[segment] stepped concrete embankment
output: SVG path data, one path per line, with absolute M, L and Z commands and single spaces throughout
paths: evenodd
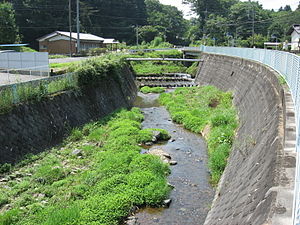
M 292 199 L 293 175 L 289 174 L 289 168 L 295 167 L 293 159 L 284 152 L 284 141 L 285 111 L 284 92 L 278 80 L 276 71 L 256 62 L 239 58 L 213 54 L 202 54 L 203 62 L 200 66 L 196 79 L 196 83 L 202 85 L 213 85 L 225 91 L 232 91 L 234 95 L 234 103 L 238 111 L 240 124 L 228 163 L 218 187 L 212 207 L 206 219 L 205 225 L 234 225 L 291 224 Z
M 10 112 L 0 115 L 0 163 L 14 163 L 21 159 L 25 154 L 40 152 L 61 142 L 66 134 L 67 134 L 74 128 L 89 122 L 103 117 L 122 107 L 126 108 L 131 107 L 137 94 L 137 90 L 132 72 L 129 68 L 124 67 L 119 79 L 111 77 L 103 79 L 98 84 L 82 88 L 80 91 L 69 91 L 56 94 L 35 102 L 21 104 L 13 108 Z

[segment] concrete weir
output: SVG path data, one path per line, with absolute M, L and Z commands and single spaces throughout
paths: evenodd
M 237 132 L 236 139 L 226 168 L 218 187 L 212 207 L 206 219 L 205 225 L 231 225 L 292 224 L 293 176 L 294 159 L 293 154 L 284 151 L 285 128 L 285 103 L 284 90 L 280 85 L 275 71 L 259 63 L 245 59 L 213 54 L 202 54 L 203 62 L 199 69 L 195 82 L 200 85 L 213 85 L 225 91 L 232 91 L 234 95 L 234 101 L 239 113 L 240 126 Z

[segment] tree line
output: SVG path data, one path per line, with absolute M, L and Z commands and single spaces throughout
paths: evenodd
M 191 43 L 197 44 L 201 43 L 213 45 L 233 45 L 249 47 L 256 46 L 261 48 L 264 41 L 284 41 L 289 38 L 286 34 L 291 25 L 300 22 L 300 4 L 294 12 L 289 5 L 282 7 L 277 11 L 264 9 L 257 1 L 242 2 L 238 0 L 182 0 L 187 4 L 191 5 L 196 17 L 189 20 L 184 19 L 182 12 L 175 7 L 161 4 L 158 0 L 89 0 L 85 1 L 80 0 L 80 10 L 81 32 L 91 33 L 106 38 L 114 38 L 129 44 L 135 44 L 137 33 L 140 42 L 148 43 L 158 36 L 165 41 L 178 45 L 187 45 Z M 68 17 L 69 13 L 69 0 L 14 0 L 8 1 L 0 0 L 0 43 L 28 43 L 33 47 L 37 45 L 36 39 L 55 30 L 68 31 L 69 27 Z M 76 32 L 76 1 L 72 0 L 72 29 Z
M 80 12 L 81 32 L 91 33 L 106 38 L 112 38 L 132 44 L 136 41 L 136 28 L 138 32 L 141 41 L 148 41 L 156 36 L 160 36 L 165 37 L 167 41 L 175 43 L 183 39 L 187 25 L 182 13 L 176 7 L 163 5 L 157 0 L 90 0 L 86 1 L 80 0 Z M 7 1 L 0 0 L 0 43 L 14 43 L 20 41 L 31 44 L 32 46 L 36 45 L 36 39 L 44 35 L 57 30 L 64 31 L 69 31 L 69 22 L 68 18 L 69 12 L 69 0 L 12 0 L 8 3 Z M 76 32 L 76 1 L 72 0 L 72 30 Z
M 282 7 L 277 11 L 264 9 L 261 4 L 255 1 L 242 2 L 238 0 L 184 0 L 184 2 L 191 5 L 193 10 L 199 17 L 192 20 L 187 34 L 190 41 L 195 42 L 200 39 L 202 43 L 213 45 L 232 45 L 246 47 L 253 47 L 254 44 L 257 47 L 263 47 L 263 43 L 267 41 L 277 42 L 283 42 L 290 39 L 287 32 L 291 27 L 294 24 L 300 23 L 300 1 L 298 7 L 294 12 L 289 5 Z

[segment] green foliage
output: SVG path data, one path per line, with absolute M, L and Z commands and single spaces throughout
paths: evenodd
M 5 2 L 0 2 L 0 34 L 1 32 L 0 40 L 0 44 L 11 44 L 16 42 L 20 39 L 18 34 L 19 33 L 17 25 L 16 26 L 15 11 L 13 10 L 13 6 L 11 3 L 7 2 L 3 1 Z
M 152 93 L 161 93 L 165 92 L 165 88 L 161 87 L 151 87 L 153 88 L 146 86 L 145 86 L 141 88 L 140 91 L 145 94 Z
M 76 128 L 71 131 L 71 135 L 69 136 L 68 141 L 73 142 L 81 140 L 83 138 L 83 134 L 81 130 L 77 128 Z
M 49 55 L 49 59 L 56 59 L 63 58 L 67 58 L 70 56 L 64 55 L 60 55 L 56 54 L 54 55 Z
M 198 69 L 198 65 L 199 63 L 198 62 L 194 62 L 186 71 L 186 73 L 191 75 L 192 77 L 196 77 L 196 76 Z
M 185 128 L 200 134 L 207 125 L 211 128 L 209 135 L 207 136 L 209 160 L 209 166 L 211 173 L 211 183 L 215 185 L 217 184 L 225 168 L 226 164 L 235 135 L 235 130 L 238 125 L 236 112 L 232 104 L 232 94 L 223 92 L 212 86 L 203 86 L 205 87 L 182 88 L 178 88 L 172 93 L 165 93 L 160 96 L 160 102 L 165 105 L 170 112 L 173 121 L 182 124 Z
M 68 70 L 75 73 L 63 76 L 53 80 L 50 82 L 46 80 L 39 81 L 32 83 L 19 84 L 14 87 L 10 87 L 0 90 L 0 112 L 4 113 L 10 110 L 16 104 L 31 101 L 38 101 L 50 95 L 69 90 L 73 90 L 78 91 L 87 86 L 97 86 L 102 79 L 106 79 L 110 77 L 118 81 L 122 74 L 124 68 L 128 66 L 126 61 L 123 59 L 127 56 L 121 55 L 108 55 L 101 57 L 96 57 L 85 61 L 81 63 L 80 62 L 63 64 L 59 64 L 59 66 L 71 66 Z
M 0 193 L 0 207 L 2 207 L 4 205 L 9 203 L 9 196 L 8 198 L 7 194 L 3 193 Z
M 131 63 L 135 72 L 139 75 L 155 74 L 174 73 L 185 73 L 187 69 L 182 63 L 174 62 L 166 62 L 146 61 L 136 62 L 136 61 Z M 181 52 L 177 50 L 170 50 L 166 51 L 157 51 L 145 53 L 138 53 L 135 55 L 131 55 L 127 57 L 150 58 L 181 58 L 183 57 L 182 52 Z
M 47 165 L 43 165 L 38 168 L 37 169 L 34 177 L 35 177 L 37 182 L 44 184 L 50 184 L 63 178 L 66 176 L 66 171 L 59 165 L 49 165 L 45 164 Z
M 99 56 L 107 52 L 107 49 L 105 48 L 93 48 L 89 50 L 88 53 L 89 56 Z
M 183 39 L 187 28 L 187 23 L 183 17 L 183 13 L 173 6 L 161 4 L 158 0 L 145 0 L 147 13 L 148 15 L 147 21 L 149 25 L 154 26 L 159 30 L 160 36 L 165 37 L 166 40 L 174 44 L 179 44 L 183 43 Z
M 0 166 L 0 174 L 10 172 L 12 166 L 10 165 L 12 164 L 6 163 L 2 164 Z
M 287 84 L 287 82 L 283 76 L 278 76 L 278 80 L 281 85 L 283 85 Z
M 10 210 L 6 212 L 5 213 L 0 215 L 0 224 L 3 225 L 8 225 L 15 224 L 15 222 L 19 219 L 20 213 L 21 213 L 19 209 L 12 209 L 14 210 Z
M 0 224 L 30 225 L 35 224 L 49 225 L 60 224 L 76 225 L 95 224 L 109 225 L 122 223 L 129 214 L 134 206 L 160 206 L 163 200 L 168 196 L 170 189 L 165 178 L 170 172 L 168 165 L 163 163 L 157 156 L 140 154 L 139 141 L 148 134 L 153 135 L 153 130 L 160 131 L 159 139 L 170 138 L 166 130 L 152 129 L 141 130 L 141 124 L 143 117 L 140 109 L 134 107 L 131 111 L 121 110 L 101 120 L 87 125 L 82 129 L 75 129 L 62 148 L 56 148 L 47 153 L 41 155 L 34 160 L 28 160 L 24 163 L 19 164 L 19 171 L 23 174 L 20 182 L 13 180 L 7 183 L 9 189 L 3 186 L 0 187 L 0 206 L 9 203 L 12 208 L 10 211 L 5 211 L 0 214 Z M 73 157 L 72 150 L 80 148 L 83 152 L 82 157 Z
M 77 205 L 73 205 L 71 206 L 65 206 L 53 207 L 48 210 L 47 209 L 48 213 L 45 214 L 46 218 L 44 223 L 41 225 L 50 225 L 69 224 L 75 224 L 78 222 L 78 218 L 80 215 L 80 209 Z

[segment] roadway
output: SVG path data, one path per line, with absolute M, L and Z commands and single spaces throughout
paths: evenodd
M 45 76 L 40 76 L 24 75 L 14 74 L 0 73 L 0 86 L 12 84 L 24 82 L 46 78 Z

